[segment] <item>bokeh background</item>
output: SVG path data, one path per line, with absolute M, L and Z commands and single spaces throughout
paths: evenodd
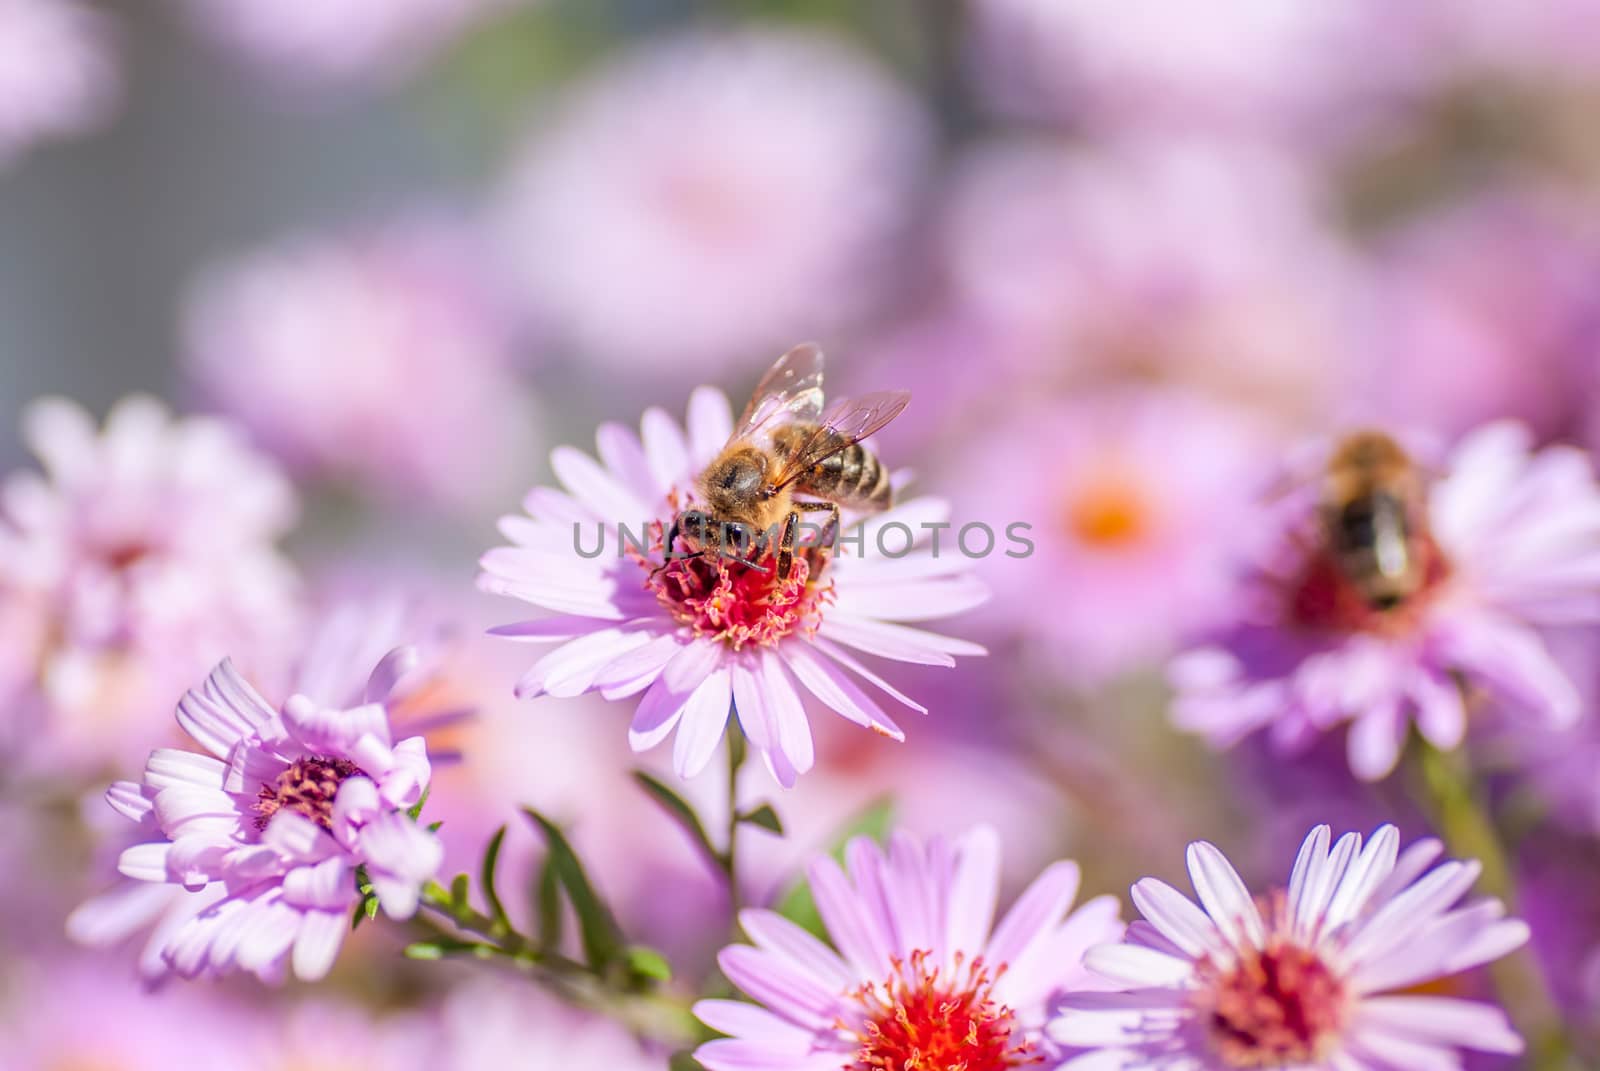
M 140 4 L 0 0 L 0 471 L 33 465 L 15 428 L 30 399 L 65 394 L 99 416 L 130 391 L 231 420 L 293 476 L 302 510 L 286 543 L 313 609 L 337 592 L 407 592 L 458 637 L 453 683 L 481 710 L 433 801 L 459 866 L 524 801 L 567 819 L 630 927 L 672 955 L 686 985 L 707 974 L 726 919 L 715 882 L 628 783 L 623 711 L 596 700 L 512 700 L 521 654 L 479 636 L 517 611 L 472 592 L 473 563 L 527 486 L 550 479 L 547 450 L 656 403 L 678 413 L 693 385 L 714 382 L 739 401 L 778 352 L 813 337 L 830 353 L 830 390 L 913 389 L 912 408 L 880 437 L 883 454 L 967 518 L 1033 524 L 1035 555 L 981 563 L 996 600 L 951 627 L 991 646 L 984 663 L 892 677 L 938 704 L 899 747 L 845 727 L 823 733 L 818 769 L 778 801 L 790 838 L 751 837 L 750 896 L 769 896 L 871 801 L 893 796 L 899 820 L 926 832 L 998 824 L 1014 883 L 1061 854 L 1084 861 L 1090 891 L 1118 891 L 1143 873 L 1175 879 L 1187 839 L 1215 839 L 1259 879 L 1277 879 L 1309 824 L 1425 830 L 1402 778 L 1361 786 L 1344 769 L 1340 741 L 1288 761 L 1251 742 L 1220 756 L 1167 724 L 1164 661 L 1228 611 L 1230 559 L 1266 472 L 1300 441 L 1365 422 L 1444 443 L 1497 416 L 1526 421 L 1540 441 L 1600 446 L 1600 10 L 1579 0 L 1289 4 L 1249 0 L 1197 10 L 1143 0 L 815 0 L 169 0 Z M 127 951 L 80 952 L 63 935 L 70 908 L 111 884 L 115 842 L 95 792 L 168 734 L 172 695 L 106 730 L 119 744 L 3 779 L 5 1027 L 28 1069 L 101 1066 L 60 1039 L 105 1029 L 127 1042 L 111 1068 L 189 1067 L 206 1045 L 231 1046 L 239 1067 L 342 1067 L 666 1066 L 508 977 L 397 961 L 396 942 L 364 930 L 327 986 L 269 992 L 247 984 L 142 994 Z M 1530 749 L 1485 748 L 1489 769 L 1563 760 L 1501 797 L 1544 969 L 1575 1038 L 1600 1028 L 1600 732 L 1591 713 L 1573 738 Z M 1595 636 L 1571 636 L 1575 676 L 1594 676 Z M 534 838 L 513 825 L 516 865 L 527 868 Z M 689 786 L 715 809 L 716 785 Z

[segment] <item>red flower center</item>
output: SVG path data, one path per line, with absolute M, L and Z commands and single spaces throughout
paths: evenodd
M 1433 594 L 1441 587 L 1451 572 L 1448 561 L 1431 537 L 1422 536 L 1412 551 L 1420 557 L 1420 585 L 1409 597 L 1389 605 L 1375 605 L 1346 573 L 1335 556 L 1322 544 L 1310 549 L 1298 572 L 1292 575 L 1283 593 L 1287 617 L 1294 626 L 1308 631 L 1341 634 L 1364 632 L 1395 636 L 1412 630 Z
M 993 986 L 999 972 L 992 976 L 979 958 L 964 969 L 959 956 L 950 978 L 943 978 L 937 968 L 929 969 L 929 952 L 914 952 L 909 963 L 896 960 L 893 973 L 886 982 L 864 986 L 856 995 L 866 1011 L 866 1021 L 854 1031 L 859 1045 L 854 1062 L 847 1065 L 847 1071 L 1008 1071 L 1043 1059 L 1022 1036 L 1011 1010 L 993 1000 Z
M 716 638 L 736 650 L 750 644 L 772 646 L 795 631 L 813 633 L 820 623 L 822 609 L 832 598 L 833 584 L 812 579 L 821 572 L 813 552 L 796 550 L 788 578 L 778 579 L 775 555 L 769 553 L 756 562 L 747 562 L 728 554 L 709 553 L 671 558 L 665 564 L 634 554 L 648 573 L 646 585 L 675 619 L 691 627 L 697 636 Z
M 1316 1062 L 1324 1057 L 1343 1025 L 1348 1007 L 1344 982 L 1315 951 L 1275 935 L 1264 949 L 1245 949 L 1235 962 L 1221 967 L 1209 959 L 1199 965 L 1200 986 L 1195 1001 L 1217 1057 L 1229 1068 L 1274 1068 Z
M 305 757 L 295 761 L 279 774 L 273 785 L 262 784 L 255 805 L 257 830 L 264 830 L 274 815 L 283 810 L 296 812 L 312 820 L 326 830 L 331 830 L 333 805 L 339 786 L 349 777 L 363 775 L 363 771 L 349 760 L 329 757 Z

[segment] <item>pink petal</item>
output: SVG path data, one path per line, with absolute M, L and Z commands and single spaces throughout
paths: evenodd
M 729 669 L 719 666 L 696 688 L 685 704 L 674 744 L 673 766 L 680 777 L 691 778 L 702 772 L 710 762 L 724 734 L 731 708 L 731 687 Z
M 851 721 L 897 741 L 903 741 L 904 733 L 872 699 L 823 657 L 816 654 L 810 646 L 801 641 L 782 644 L 779 650 L 788 666 L 803 685 L 822 702 Z
M 347 912 L 312 911 L 305 914 L 294 941 L 292 956 L 293 973 L 300 979 L 309 982 L 321 980 L 330 970 L 341 946 L 344 935 L 349 929 Z

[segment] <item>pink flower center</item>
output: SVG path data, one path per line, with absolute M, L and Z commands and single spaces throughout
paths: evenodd
M 1008 1071 L 1043 1059 L 1022 1036 L 1011 1009 L 994 1001 L 993 986 L 999 972 L 992 976 L 980 958 L 963 970 L 959 957 L 952 976 L 945 980 L 937 968 L 929 969 L 929 952 L 913 952 L 909 963 L 896 960 L 892 975 L 882 983 L 863 986 L 855 995 L 866 1011 L 865 1022 L 853 1032 L 859 1045 L 854 1062 L 846 1065 L 846 1071 Z
M 284 810 L 292 811 L 312 820 L 326 830 L 331 830 L 333 805 L 340 785 L 349 777 L 363 775 L 363 771 L 350 760 L 330 757 L 305 757 L 296 760 L 279 774 L 274 784 L 263 784 L 254 807 L 257 814 L 255 825 L 258 830 L 264 830 L 274 815 Z
M 1229 1068 L 1273 1068 L 1317 1062 L 1325 1056 L 1343 1025 L 1349 1005 L 1343 980 L 1315 951 L 1275 935 L 1263 949 L 1244 949 L 1235 962 L 1222 966 L 1208 959 L 1199 965 L 1200 986 L 1194 1001 L 1217 1057 Z
M 833 582 L 820 583 L 812 579 L 819 572 L 811 553 L 796 552 L 788 578 L 778 579 L 775 556 L 770 554 L 752 565 L 729 555 L 707 554 L 672 559 L 663 564 L 639 557 L 648 574 L 646 585 L 675 619 L 691 627 L 696 635 L 714 638 L 737 650 L 747 645 L 774 645 L 794 632 L 813 633 L 821 621 L 821 610 L 832 598 Z

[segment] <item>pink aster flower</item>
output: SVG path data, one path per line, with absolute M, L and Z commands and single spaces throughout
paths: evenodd
M 110 28 L 101 12 L 76 0 L 0 0 L 0 168 L 7 164 L 31 146 L 42 141 L 84 134 L 104 124 L 117 100 L 120 79 L 111 51 Z
M 1242 0 L 1206 17 L 1173 11 L 1158 0 L 1139 0 L 1110 7 L 1085 0 L 979 0 L 973 5 L 975 73 L 993 98 L 1007 109 L 1066 118 L 1080 125 L 1114 129 L 1137 125 L 1188 132 L 1195 130 L 1306 139 L 1314 149 L 1332 141 L 1336 147 L 1362 121 L 1383 117 L 1418 79 L 1426 23 L 1416 11 L 1360 0 L 1334 5 L 1286 5 L 1267 0 Z M 1364 63 L 1358 78 L 1335 58 L 1360 48 Z
M 985 328 L 971 342 L 1008 370 L 1021 370 L 1051 385 L 1118 378 L 1160 378 L 1259 402 L 1309 419 L 1326 409 L 1327 383 L 1343 346 L 1341 314 L 1350 283 L 1349 254 L 1319 206 L 1315 176 L 1300 160 L 1265 147 L 1224 145 L 1193 138 L 1122 138 L 1085 150 L 1038 139 L 1005 141 L 976 148 L 956 168 L 940 237 L 954 296 Z
M 1437 747 L 1458 746 L 1467 730 L 1469 703 L 1487 697 L 1507 716 L 1555 726 L 1572 723 L 1580 714 L 1577 690 L 1547 647 L 1547 634 L 1600 620 L 1600 493 L 1586 455 L 1567 447 L 1532 451 L 1530 435 L 1518 425 L 1500 422 L 1465 436 L 1422 497 L 1412 552 L 1426 563 L 1419 590 L 1384 610 L 1362 598 L 1325 549 L 1314 488 L 1287 497 L 1266 521 L 1266 543 L 1240 593 L 1240 622 L 1215 644 L 1182 656 L 1173 666 L 1175 722 L 1224 746 L 1257 729 L 1270 728 L 1277 745 L 1293 748 L 1342 723 L 1351 722 L 1348 747 L 1351 769 L 1366 779 L 1383 777 L 1394 767 L 1411 723 Z
M 1034 1065 L 1057 1054 L 1043 1031 L 1052 1002 L 1063 992 L 1096 984 L 1079 963 L 1089 946 L 1122 938 L 1116 898 L 1103 896 L 1072 910 L 1079 883 L 1079 868 L 1072 862 L 1055 862 L 1034 881 L 996 927 L 993 923 L 999 888 L 999 840 L 992 830 L 981 827 L 953 841 L 937 837 L 924 843 L 897 833 L 886 854 L 868 838 L 856 838 L 847 848 L 848 875 L 831 857 L 819 858 L 808 870 L 810 887 L 834 948 L 769 910 L 745 910 L 739 922 L 754 944 L 729 946 L 718 956 L 722 971 L 757 1004 L 720 1000 L 700 1001 L 695 1015 L 729 1038 L 706 1043 L 694 1055 L 708 1071 L 819 1071 L 849 1068 L 889 1071 L 928 1066 L 1000 1071 Z
M 516 685 L 523 697 L 576 695 L 595 690 L 611 700 L 641 694 L 628 739 L 636 751 L 648 750 L 676 732 L 673 759 L 680 776 L 693 777 L 709 764 L 734 708 L 739 725 L 780 783 L 789 786 L 814 763 L 813 741 L 801 700 L 806 694 L 855 723 L 898 741 L 903 731 L 856 679 L 911 710 L 926 711 L 857 659 L 852 650 L 920 664 L 953 665 L 955 655 L 981 655 L 983 648 L 908 624 L 965 611 L 985 599 L 988 591 L 971 576 L 967 557 L 932 553 L 924 525 L 948 522 L 948 506 L 931 498 L 912 499 L 860 522 L 861 546 L 844 541 L 830 557 L 813 549 L 796 557 L 790 577 L 780 580 L 771 564 L 755 568 L 718 555 L 661 560 L 663 529 L 692 502 L 695 477 L 723 448 L 734 426 L 726 397 L 713 388 L 699 388 L 690 399 L 687 437 L 664 411 L 652 408 L 642 416 L 642 439 L 618 424 L 604 424 L 596 434 L 601 462 L 569 446 L 556 449 L 551 463 L 565 490 L 535 487 L 523 501 L 529 515 L 503 518 L 500 530 L 513 544 L 488 551 L 481 561 L 480 588 L 529 601 L 557 614 L 495 629 L 495 633 L 527 642 L 558 642 Z M 619 522 L 648 542 L 648 555 L 613 537 Z M 598 528 L 605 538 L 597 554 L 589 554 Z M 858 532 L 853 517 L 844 517 L 846 536 Z
M 310 4 L 279 5 L 269 0 L 187 0 L 186 7 L 197 29 L 272 82 L 293 88 L 325 88 L 396 81 L 410 74 L 471 25 L 508 6 L 511 0 L 331 0 Z
M 1589 206 L 1532 183 L 1500 187 L 1443 205 L 1385 237 L 1365 280 L 1356 353 L 1342 365 L 1347 377 L 1348 409 L 1369 419 L 1456 436 L 1488 420 L 1512 417 L 1529 424 L 1541 439 L 1566 434 L 1593 419 L 1597 361 L 1597 300 L 1590 282 L 1600 270 L 1600 234 Z
M 1176 645 L 1227 619 L 1234 595 L 1225 569 L 1239 542 L 1236 519 L 1248 512 L 1263 481 L 1271 440 L 1244 412 L 1178 392 L 1128 388 L 1085 394 L 1063 404 L 1019 413 L 969 448 L 955 480 L 973 517 L 1027 525 L 1007 534 L 1007 553 L 1027 556 L 990 555 L 976 565 L 998 595 L 985 614 L 992 629 L 1026 637 L 1048 661 L 1078 675 L 1096 679 L 1170 656 Z
M 1528 941 L 1529 928 L 1493 899 L 1455 907 L 1480 875 L 1478 862 L 1447 861 L 1429 870 L 1442 848 L 1436 840 L 1419 841 L 1400 853 L 1397 829 L 1382 826 L 1364 846 L 1359 834 L 1346 834 L 1330 847 L 1330 829 L 1320 825 L 1304 840 L 1286 888 L 1257 901 L 1220 850 L 1203 841 L 1190 845 L 1186 859 L 1199 906 L 1171 886 L 1149 877 L 1132 886 L 1132 898 L 1145 919 L 1130 924 L 1125 941 L 1089 949 L 1084 966 L 1126 992 L 1069 994 L 1050 1031 L 1060 1043 L 1093 1050 L 1064 1063 L 1063 1071 L 1225 1071 L 1240 1067 L 1341 1071 L 1390 1071 L 1395 1068 L 1460 1069 L 1460 1048 L 1493 1053 L 1520 1053 L 1523 1044 L 1497 1006 L 1406 991 L 1497 959 Z
M 178 708 L 178 722 L 209 754 L 164 748 L 153 752 L 141 783 L 117 782 L 106 795 L 113 807 L 136 823 L 152 820 L 164 838 L 125 850 L 118 867 L 129 878 L 209 891 L 217 900 L 175 929 L 162 952 L 167 963 L 185 978 L 244 969 L 272 981 L 291 968 L 300 979 L 318 979 L 332 966 L 358 898 L 354 870 L 363 866 L 384 910 L 392 917 L 408 918 L 418 907 L 421 886 L 434 875 L 443 854 L 437 839 L 406 814 L 427 790 L 431 771 L 421 736 L 392 742 L 385 703 L 405 656 L 400 651 L 374 669 L 362 705 L 331 709 L 297 693 L 275 711 L 225 660 Z
M 23 416 L 23 436 L 44 465 L 44 473 L 21 471 L 6 478 L 0 524 L 0 736 L 80 764 L 147 751 L 162 720 L 186 685 L 233 648 L 253 659 L 293 629 L 298 613 L 296 578 L 273 543 L 290 525 L 296 508 L 290 487 L 270 461 L 246 447 L 232 427 L 209 419 L 175 420 L 153 399 L 133 397 L 116 404 L 99 433 L 84 410 L 64 400 L 36 401 Z
M 929 121 L 908 91 L 842 41 L 819 35 L 768 30 L 685 36 L 628 54 L 576 89 L 548 128 L 538 131 L 514 165 L 504 195 L 501 230 L 528 297 L 576 351 L 606 366 L 666 376 L 710 373 L 800 335 L 835 327 L 855 316 L 890 276 L 929 143 Z
M 471 715 L 449 689 L 437 689 L 438 653 L 402 642 L 432 631 L 414 606 L 394 597 L 367 597 L 334 604 L 316 623 L 299 658 L 288 669 L 289 693 L 310 698 L 323 707 L 341 711 L 362 706 L 377 694 L 392 727 L 403 725 L 410 733 L 424 733 L 455 724 Z M 117 886 L 80 904 L 67 919 L 67 935 L 78 944 L 102 948 L 120 945 L 141 932 L 147 933 L 138 958 L 138 973 L 148 983 L 158 982 L 172 973 L 165 954 L 175 932 L 228 894 L 226 884 L 219 880 L 195 890 L 179 884 L 124 878 Z M 120 845 L 160 841 L 165 836 L 156 810 L 137 803 L 138 827 Z M 433 752 L 432 763 L 453 757 Z
M 507 314 L 465 231 L 441 221 L 413 218 L 350 233 L 289 239 L 211 270 L 193 288 L 186 316 L 186 360 L 203 393 L 250 430 L 255 438 L 299 471 L 355 482 L 357 487 L 411 502 L 418 496 L 459 506 L 502 490 L 484 456 L 525 452 L 530 407 L 514 368 L 512 331 Z

